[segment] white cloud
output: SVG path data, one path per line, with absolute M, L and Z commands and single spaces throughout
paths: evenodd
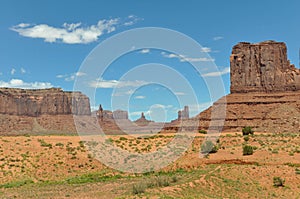
M 85 44 L 97 41 L 99 37 L 106 33 L 110 33 L 116 30 L 117 27 L 121 25 L 131 25 L 137 22 L 139 19 L 133 16 L 127 18 L 125 23 L 121 22 L 119 18 L 99 20 L 97 24 L 89 26 L 84 27 L 81 23 L 64 23 L 62 27 L 55 27 L 45 24 L 40 24 L 36 25 L 21 23 L 17 25 L 12 27 L 11 30 L 18 32 L 21 36 L 33 38 L 39 38 L 44 39 L 45 42 L 51 42 L 49 43 L 58 42 L 62 42 L 68 44 Z
M 173 105 L 167 105 L 159 104 L 155 104 L 151 106 L 150 109 L 155 109 L 159 108 L 164 109 L 169 109 L 173 107 Z
M 64 78 L 66 76 L 64 75 L 58 75 L 55 77 L 60 78 Z
M 217 36 L 213 38 L 214 41 L 221 40 L 225 38 L 221 36 Z
M 163 57 L 170 58 L 176 58 L 180 60 L 180 62 L 209 62 L 214 61 L 214 59 L 206 57 L 202 57 L 196 58 L 187 57 L 184 55 L 179 55 L 171 53 L 162 52 L 161 54 Z
M 133 89 L 131 89 L 124 91 L 119 91 L 118 89 L 118 92 L 114 92 L 112 95 L 115 97 L 118 97 L 122 96 L 131 95 L 135 92 L 134 91 Z
M 146 54 L 150 53 L 150 49 L 143 49 L 139 52 L 142 54 Z
M 204 58 L 183 58 L 185 59 L 179 61 L 183 62 L 212 62 L 215 60 L 211 58 L 202 57 Z
M 124 22 L 124 24 L 122 25 L 126 26 L 130 26 L 136 23 L 141 20 L 144 20 L 140 18 L 138 18 L 138 17 L 134 15 L 131 15 L 127 17 L 127 20 L 129 21 Z
M 19 79 L 12 79 L 8 82 L 2 81 L 0 81 L 0 87 L 15 88 L 32 89 L 37 89 L 50 88 L 54 86 L 50 83 L 46 82 L 24 82 L 23 80 Z
M 138 99 L 145 99 L 147 97 L 145 96 L 136 96 L 133 98 Z
M 149 115 L 149 111 L 136 111 L 137 112 L 129 112 L 129 115 L 134 117 L 135 116 L 141 116 L 141 113 L 143 112 L 145 116 L 146 114 L 146 116 Z
M 174 94 L 177 96 L 182 96 L 187 94 L 183 92 L 182 92 L 175 92 Z
M 155 110 L 153 109 L 163 109 L 167 111 L 171 109 L 172 108 L 174 108 L 173 105 L 167 105 L 160 104 L 156 104 L 152 105 L 150 108 L 149 106 L 147 112 L 146 110 L 144 111 L 130 112 L 129 115 L 132 116 L 140 116 L 142 112 L 143 112 L 145 116 L 151 116 L 152 113 L 155 113 Z
M 62 75 L 61 74 L 56 76 L 58 78 L 64 78 L 65 81 L 74 81 L 76 77 L 78 77 L 85 76 L 86 74 L 82 72 L 78 72 L 70 74 Z
M 69 23 L 64 23 L 63 26 L 64 27 L 69 31 L 72 31 L 81 26 L 81 25 L 80 21 L 79 23 L 75 23 L 67 24 Z
M 91 106 L 91 111 L 95 111 L 99 110 L 99 106 Z
M 225 68 L 221 71 L 207 73 L 202 75 L 204 77 L 215 77 L 224 75 L 230 73 L 230 67 L 227 67 Z
M 97 88 L 113 88 L 117 86 L 119 82 L 120 81 L 114 80 L 101 80 L 97 81 L 93 81 L 89 83 L 90 87 Z
M 115 88 L 132 87 L 138 87 L 143 85 L 146 83 L 143 81 L 138 80 L 132 81 L 124 81 L 112 80 L 108 80 L 98 79 L 100 80 L 90 82 L 89 85 L 90 87 L 95 88 Z
M 207 53 L 211 52 L 211 48 L 206 47 L 202 47 L 201 52 Z
M 10 74 L 13 75 L 16 73 L 16 69 L 12 68 Z
M 21 24 L 16 25 L 21 28 L 25 28 L 31 25 L 27 23 L 19 23 Z
M 26 72 L 27 71 L 23 68 L 20 69 L 21 74 L 25 74 Z
M 78 77 L 85 76 L 87 74 L 82 72 L 81 72 L 77 72 L 74 74 Z

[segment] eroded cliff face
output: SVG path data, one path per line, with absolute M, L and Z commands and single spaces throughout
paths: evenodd
M 241 132 L 242 128 L 246 126 L 252 126 L 256 131 L 267 132 L 300 132 L 300 70 L 291 65 L 287 58 L 287 49 L 285 44 L 281 42 L 269 41 L 253 44 L 243 42 L 238 44 L 233 47 L 232 54 L 230 58 L 231 76 L 231 93 L 215 102 L 213 106 L 204 111 L 192 119 L 184 121 L 182 128 L 189 129 L 195 128 L 190 124 L 192 120 L 198 120 L 200 125 L 196 128 L 203 129 L 218 129 L 222 128 L 223 131 L 236 132 Z M 226 104 L 226 114 L 218 116 L 214 118 L 212 112 L 214 110 L 218 110 L 220 106 Z M 167 126 L 166 130 L 177 130 L 181 128 L 179 123 L 176 121 Z
M 293 91 L 300 90 L 300 70 L 291 65 L 287 57 L 287 48 L 284 42 L 266 41 L 260 43 L 254 44 L 242 42 L 233 47 L 232 54 L 230 58 L 231 78 L 231 93 L 261 92 L 272 92 Z
M 12 115 L 23 116 L 34 116 L 32 117 L 43 115 L 64 115 L 68 114 L 81 115 L 90 115 L 91 113 L 89 99 L 88 97 L 79 92 L 65 92 L 58 88 L 45 89 L 35 90 L 15 89 L 11 88 L 0 88 L 0 114 Z

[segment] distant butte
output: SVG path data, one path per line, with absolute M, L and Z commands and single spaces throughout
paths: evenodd
M 150 122 L 154 122 L 153 121 L 147 120 L 143 112 L 141 113 L 141 117 L 135 121 L 134 122 L 139 126 L 147 126 Z
M 0 88 L 0 113 L 3 114 L 23 116 L 29 116 L 52 115 L 64 115 L 68 114 L 81 115 L 90 115 L 91 113 L 89 99 L 88 97 L 79 92 L 66 92 L 59 88 L 41 89 L 36 90 L 8 88 Z
M 15 135 L 26 134 L 39 134 L 48 133 L 53 134 L 60 133 L 75 133 L 76 131 L 73 118 L 73 115 L 89 118 L 91 114 L 89 98 L 85 95 L 79 92 L 66 92 L 59 88 L 41 89 L 27 89 L 5 88 L 0 88 L 0 133 L 3 134 Z

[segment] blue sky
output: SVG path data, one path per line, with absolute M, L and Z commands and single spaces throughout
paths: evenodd
M 219 1 L 215 0 L 205 1 L 198 0 L 186 1 L 142 1 L 138 0 L 118 1 L 82 1 L 76 0 L 54 1 L 32 1 L 1 0 L 0 5 L 0 43 L 0 87 L 40 88 L 49 87 L 61 87 L 65 90 L 73 90 L 74 80 L 79 77 L 86 75 L 79 70 L 83 62 L 93 49 L 107 39 L 121 32 L 135 28 L 152 27 L 161 27 L 178 31 L 190 37 L 199 43 L 212 59 L 219 70 L 206 76 L 220 76 L 224 82 L 225 94 L 229 93 L 230 80 L 229 73 L 229 58 L 232 46 L 241 41 L 258 42 L 266 40 L 285 41 L 288 47 L 288 56 L 292 63 L 299 67 L 300 29 L 299 23 L 300 17 L 300 4 L 298 0 L 284 1 L 267 0 L 263 1 L 254 0 L 250 1 Z M 210 105 L 212 100 L 203 78 L 198 75 L 189 64 L 189 57 L 184 61 L 178 55 L 153 49 L 141 49 L 121 57 L 111 65 L 95 87 L 95 101 L 91 106 L 97 106 L 101 103 L 105 109 L 116 109 L 124 107 L 130 112 L 131 119 L 137 119 L 141 111 L 145 112 L 148 119 L 159 121 L 175 119 L 177 115 L 177 111 L 186 104 L 191 106 L 192 115 Z M 165 64 L 176 70 L 188 80 L 196 93 L 198 104 L 193 104 L 188 100 L 189 96 L 182 92 L 173 93 L 167 88 L 157 85 L 149 85 L 138 88 L 133 92 L 129 85 L 122 93 L 131 96 L 126 107 L 122 103 L 112 104 L 112 96 L 113 90 L 122 74 L 138 65 L 149 63 L 160 63 Z M 180 104 L 178 101 L 177 96 L 187 96 Z

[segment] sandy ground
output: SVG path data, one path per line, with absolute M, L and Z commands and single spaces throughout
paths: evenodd
M 273 196 L 287 196 L 291 198 L 297 198 L 300 191 L 300 176 L 295 171 L 300 165 L 300 135 L 291 133 L 279 134 L 257 133 L 253 136 L 249 136 L 249 140 L 245 141 L 241 133 L 234 132 L 230 133 L 222 133 L 219 139 L 219 150 L 205 158 L 200 158 L 199 152 L 206 135 L 197 134 L 186 153 L 173 163 L 161 170 L 169 173 L 180 168 L 192 172 L 204 169 L 206 174 L 195 174 L 193 177 L 189 176 L 179 184 L 174 185 L 150 191 L 158 195 L 162 193 L 175 197 L 184 197 L 185 193 L 193 194 L 197 191 L 208 185 L 224 191 L 230 189 L 226 183 L 233 181 L 244 179 L 249 185 L 249 198 L 255 197 L 254 192 L 258 187 L 266 198 Z M 132 174 L 119 172 L 111 169 L 97 161 L 87 149 L 89 143 L 83 141 L 77 136 L 2 136 L 0 140 L 0 185 L 30 179 L 36 184 L 46 182 L 59 182 L 72 177 L 92 173 L 101 173 L 112 176 L 116 175 L 131 176 Z M 129 180 L 123 179 L 102 183 L 100 188 L 98 183 L 81 184 L 75 187 L 66 184 L 62 187 L 58 185 L 46 186 L 38 189 L 37 194 L 41 193 L 60 196 L 69 189 L 77 189 L 77 195 L 81 198 L 93 198 L 90 192 L 94 193 L 95 198 L 111 198 L 128 194 L 128 188 L 133 183 L 141 179 L 134 178 Z M 169 133 L 148 137 L 144 135 L 134 136 L 125 135 L 117 136 L 108 136 L 103 139 L 111 142 L 115 147 L 135 153 L 148 153 L 159 149 L 167 145 L 173 140 L 174 135 Z M 274 175 L 284 178 L 288 188 L 282 189 L 275 189 L 272 185 Z M 0 195 L 9 196 L 14 193 L 24 194 L 25 187 L 10 189 L 0 188 Z M 254 155 L 244 156 L 241 149 L 244 144 L 255 146 Z M 224 192 L 223 196 L 231 197 L 229 193 Z M 217 170 L 218 175 L 215 180 L 213 175 Z M 222 175 L 227 182 L 220 181 Z M 47 191 L 47 187 L 53 189 Z M 107 194 L 104 190 L 110 190 Z M 96 192 L 94 187 L 98 187 Z M 240 193 L 236 191 L 234 195 Z M 222 190 L 220 187 L 225 186 Z

